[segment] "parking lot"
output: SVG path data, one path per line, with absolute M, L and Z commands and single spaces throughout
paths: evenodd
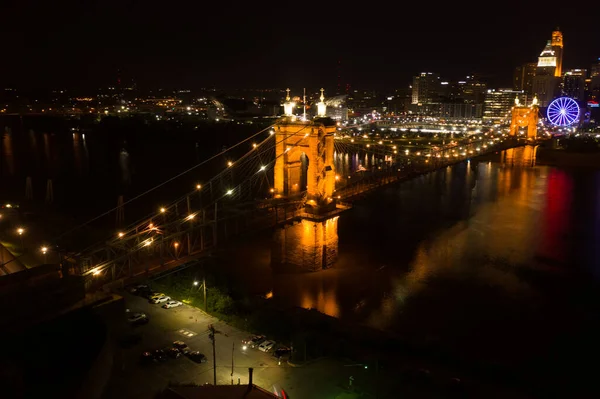
M 253 383 L 268 390 L 283 389 L 291 395 L 295 393 L 294 397 L 311 397 L 315 395 L 330 397 L 335 397 L 344 391 L 343 385 L 347 380 L 349 370 L 338 360 L 324 359 L 305 367 L 293 367 L 267 353 L 252 348 L 242 349 L 242 340 L 250 338 L 249 334 L 238 331 L 197 309 L 186 305 L 165 309 L 159 304 L 152 304 L 145 298 L 123 292 L 129 313 L 143 312 L 150 318 L 147 324 L 131 327 L 132 331 L 141 332 L 142 340 L 131 347 L 120 349 L 115 369 L 104 398 L 147 398 L 165 388 L 169 382 L 186 383 L 192 382 L 198 384 L 213 383 L 213 360 L 212 343 L 209 337 L 209 323 L 216 329 L 216 364 L 217 384 L 248 384 L 248 368 L 253 367 Z M 183 355 L 176 359 L 170 358 L 163 362 L 152 362 L 148 364 L 141 364 L 140 359 L 143 352 L 169 347 L 177 340 L 183 341 L 193 350 L 197 350 L 206 355 L 208 361 L 204 363 L 196 363 Z M 312 384 L 305 384 L 308 379 Z

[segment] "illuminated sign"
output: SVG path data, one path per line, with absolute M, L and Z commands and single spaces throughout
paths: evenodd
M 556 57 L 539 57 L 538 66 L 539 67 L 555 67 L 556 65 Z
M 591 108 L 599 108 L 600 106 L 600 104 L 598 102 L 594 101 L 588 101 L 587 104 L 588 107 Z

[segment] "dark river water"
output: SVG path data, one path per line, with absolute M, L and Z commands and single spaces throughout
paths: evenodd
M 302 274 L 273 273 L 271 268 L 273 235 L 269 234 L 245 242 L 229 252 L 229 266 L 240 283 L 253 292 L 272 293 L 272 299 L 282 304 L 315 309 L 330 316 L 388 331 L 413 341 L 440 345 L 459 357 L 507 365 L 568 384 L 574 372 L 585 375 L 591 371 L 585 364 L 600 353 L 596 338 L 600 330 L 600 294 L 600 171 L 572 170 L 532 165 L 533 147 L 502 152 L 488 161 L 469 161 L 374 192 L 337 218 L 338 260 L 333 268 L 314 273 Z
M 600 171 L 551 167 L 535 165 L 533 148 L 529 147 L 498 154 L 485 160 L 471 160 L 374 192 L 340 215 L 332 225 L 338 234 L 330 244 L 338 254 L 334 267 L 314 273 L 298 274 L 274 273 L 271 263 L 274 232 L 263 233 L 236 245 L 222 262 L 238 285 L 251 294 L 272 294 L 272 299 L 284 306 L 300 306 L 351 322 L 389 331 L 409 338 L 442 344 L 461 355 L 545 370 L 554 378 L 598 354 L 600 257 Z M 164 146 L 177 154 L 161 157 L 161 147 L 139 145 L 123 146 L 121 137 L 108 147 L 100 136 L 84 138 L 82 134 L 57 137 L 43 131 L 29 131 L 17 138 L 5 132 L 2 141 L 2 183 L 4 196 L 17 197 L 25 190 L 25 176 L 34 175 L 34 195 L 42 196 L 48 175 L 56 176 L 55 196 L 84 213 L 111 208 L 122 188 L 140 191 L 180 171 L 220 148 L 220 143 L 197 150 L 198 138 L 176 142 L 166 138 Z M 361 162 L 374 162 L 352 155 L 336 160 L 339 170 Z M 107 189 L 102 196 L 95 191 L 98 185 Z

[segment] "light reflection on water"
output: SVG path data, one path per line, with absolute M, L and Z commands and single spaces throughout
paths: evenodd
M 315 309 L 330 316 L 410 335 L 436 337 L 457 335 L 457 324 L 483 334 L 504 334 L 509 341 L 519 328 L 541 329 L 539 304 L 548 299 L 536 280 L 522 277 L 533 272 L 546 276 L 570 275 L 582 272 L 598 275 L 599 252 L 594 243 L 599 235 L 600 172 L 571 172 L 545 166 L 531 166 L 532 147 L 503 154 L 504 162 L 465 162 L 374 193 L 367 199 L 354 204 L 354 208 L 339 217 L 339 259 L 334 269 L 308 274 L 273 274 L 269 264 L 268 237 L 262 237 L 263 242 L 253 242 L 240 252 L 244 269 L 239 271 L 247 286 L 258 291 L 273 291 L 273 299 L 283 304 Z M 464 331 L 453 339 L 464 343 L 478 338 Z M 493 348 L 501 354 L 505 343 Z

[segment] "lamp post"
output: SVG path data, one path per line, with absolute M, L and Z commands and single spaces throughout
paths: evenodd
M 42 254 L 43 252 L 44 258 L 44 264 L 47 264 L 47 254 L 48 248 L 45 246 L 44 245 L 41 249 Z
M 18 227 L 17 232 L 20 238 L 21 250 L 22 251 L 24 251 L 23 238 L 24 229 L 23 228 L 19 228 Z

